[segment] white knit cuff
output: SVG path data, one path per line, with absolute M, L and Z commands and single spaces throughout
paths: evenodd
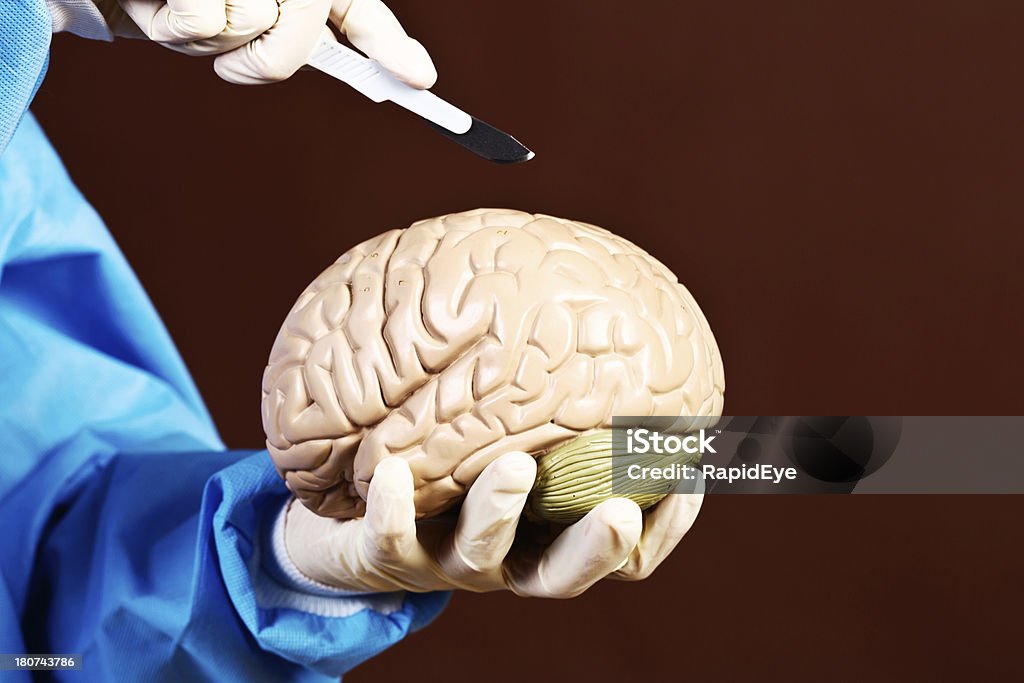
M 104 18 L 93 0 L 45 0 L 52 19 L 52 33 L 69 32 L 85 38 L 98 40 L 111 41 L 113 36 Z

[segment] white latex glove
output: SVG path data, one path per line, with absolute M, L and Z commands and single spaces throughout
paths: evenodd
M 628 579 L 644 579 L 678 543 L 697 517 L 702 496 L 671 495 L 646 515 L 627 499 L 609 499 L 551 540 L 551 531 L 532 528 L 536 536 L 516 539 L 516 527 L 535 477 L 536 463 L 531 456 L 516 451 L 498 458 L 485 469 L 469 491 L 455 524 L 436 519 L 415 521 L 413 477 L 407 463 L 399 457 L 387 458 L 377 465 L 370 484 L 365 518 L 338 521 L 316 515 L 294 500 L 286 514 L 284 534 L 288 557 L 303 576 L 320 584 L 357 592 L 423 591 L 457 589 L 479 592 L 508 589 L 521 596 L 564 598 L 576 596 L 607 575 Z
M 436 80 L 436 70 L 425 48 L 417 41 L 408 36 L 393 13 L 379 0 L 94 0 L 115 36 L 148 38 L 169 48 L 191 55 L 219 55 L 214 62 L 216 73 L 229 82 L 243 84 L 256 84 L 285 80 L 306 63 L 329 20 L 358 48 L 407 83 L 417 88 L 430 88 Z

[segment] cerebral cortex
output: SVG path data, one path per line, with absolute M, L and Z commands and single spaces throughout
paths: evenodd
M 490 461 L 511 450 L 539 455 L 585 432 L 610 427 L 613 415 L 721 416 L 725 377 L 719 351 L 706 319 L 689 292 L 668 268 L 629 241 L 590 224 L 516 211 L 481 209 L 434 218 L 381 234 L 350 249 L 315 279 L 297 299 L 275 340 L 263 379 L 262 417 L 270 455 L 289 489 L 313 512 L 335 518 L 361 517 L 375 465 L 391 455 L 406 459 L 414 475 L 417 515 L 431 517 L 456 504 Z

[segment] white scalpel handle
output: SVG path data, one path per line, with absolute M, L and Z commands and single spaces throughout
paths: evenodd
M 414 88 L 401 82 L 376 62 L 337 42 L 330 33 L 327 27 L 308 61 L 309 65 L 348 84 L 375 102 L 389 100 L 456 134 L 466 133 L 472 125 L 472 117 L 468 114 L 428 91 Z

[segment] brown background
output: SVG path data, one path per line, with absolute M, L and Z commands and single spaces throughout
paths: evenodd
M 218 82 L 207 60 L 185 58 L 150 45 L 120 41 L 113 46 L 60 36 L 35 109 L 81 188 L 105 217 L 172 330 L 229 445 L 259 445 L 259 379 L 276 329 L 298 292 L 331 260 L 364 237 L 435 214 L 488 205 L 551 213 L 598 223 L 637 241 L 675 270 L 701 303 L 719 339 L 727 368 L 729 414 L 1022 414 L 1022 239 L 1024 5 L 1018 2 L 630 2 L 616 1 L 394 2 L 395 11 L 432 52 L 442 77 L 435 91 L 525 141 L 539 156 L 526 166 L 499 167 L 477 160 L 392 105 L 375 105 L 315 72 L 269 88 L 238 88 Z M 1020 673 L 1020 498 L 736 498 L 710 500 L 687 541 L 653 578 L 640 585 L 609 583 L 574 601 L 555 603 L 461 594 L 438 623 L 354 672 L 351 681 L 735 679 L 752 675 L 901 679 Z

